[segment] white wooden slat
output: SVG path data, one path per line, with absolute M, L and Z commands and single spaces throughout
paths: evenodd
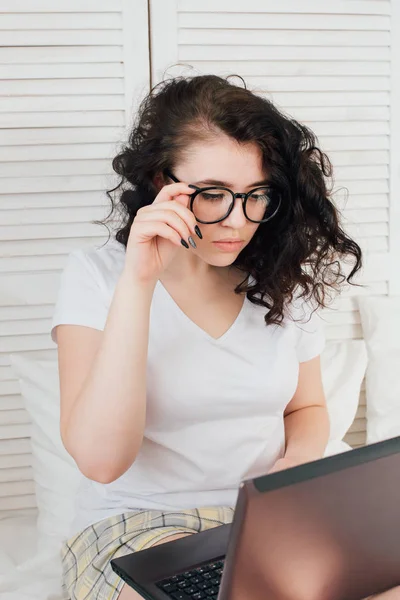
M 106 211 L 104 206 L 94 207 L 89 207 L 81 206 L 72 208 L 65 207 L 65 208 L 14 210 L 4 211 L 1 220 L 3 225 L 18 225 L 41 224 L 47 224 L 51 223 L 55 224 L 64 223 L 82 223 L 102 219 L 106 216 L 108 211 Z
M 103 63 L 117 63 L 122 61 L 122 49 L 120 45 L 103 47 L 101 46 L 53 46 L 50 53 L 48 47 L 44 46 L 28 47 L 4 47 L 0 48 L 0 64 L 49 64 L 70 63 L 74 62 L 79 64 L 88 62 Z
M 104 143 L 119 142 L 124 136 L 122 127 L 67 127 L 55 127 L 46 129 L 34 128 L 6 130 L 2 132 L 1 141 L 1 145 L 24 145 L 49 144 L 94 143 L 99 142 Z
M 28 350 L 26 353 L 34 360 L 38 359 L 39 360 L 57 360 L 57 349 L 55 345 L 51 348 L 47 349 L 38 349 Z M 9 353 L 0 353 L 0 366 L 10 366 L 11 362 Z M 9 453 L 14 454 L 20 453 L 23 451 L 20 449 L 18 450 L 19 446 L 13 450 L 12 450 L 10 445 L 9 449 Z M 8 442 L 4 441 L 0 443 L 0 449 L 2 444 L 7 444 Z M 18 444 L 23 443 L 18 440 Z M 29 448 L 26 452 L 30 452 Z M 0 450 L 0 456 L 2 453 Z
M 19 162 L 29 162 L 34 157 L 35 161 L 58 161 L 85 159 L 85 160 L 94 159 L 108 159 L 111 165 L 111 160 L 116 156 L 118 149 L 116 143 L 106 144 L 100 144 L 42 145 L 44 146 L 0 146 L 0 162 L 7 163 L 16 161 Z M 377 159 L 374 164 L 380 164 Z M 4 207 L 1 205 L 0 210 Z
M 388 236 L 389 232 L 389 228 L 387 223 L 372 223 L 374 224 L 366 223 L 357 224 L 351 223 L 345 223 L 345 228 L 350 234 L 357 238 L 366 237 L 368 238 L 376 236 Z
M 2 290 L 0 297 L 0 306 L 50 304 L 56 301 L 59 282 L 59 273 L 27 273 L 22 276 L 21 274 L 10 274 L 0 277 L 0 286 Z M 8 339 L 0 337 L 0 344 L 4 342 L 1 351 L 8 352 L 7 343 Z M 41 346 L 38 350 L 44 349 Z M 35 347 L 29 349 L 35 350 Z
M 40 257 L 36 256 L 17 257 L 15 256 L 7 258 L 0 258 L 0 274 L 9 273 L 19 273 L 27 271 L 54 271 L 62 269 L 65 262 L 63 255 L 45 255 Z
M 329 91 L 353 91 L 390 90 L 390 78 L 386 77 L 349 77 L 319 76 L 311 77 L 301 76 L 289 78 L 281 77 L 263 77 L 251 76 L 246 78 L 250 87 L 258 89 L 260 91 L 310 91 L 316 90 Z
M 0 469 L 4 469 L 22 467 L 28 467 L 32 466 L 32 454 L 20 454 L 16 455 L 9 455 L 5 456 L 0 454 Z
M 323 136 L 357 136 L 362 135 L 362 132 L 368 131 L 368 134 L 375 135 L 389 135 L 390 133 L 389 123 L 386 121 L 366 121 L 328 122 L 311 122 L 305 121 L 304 124 L 312 129 L 318 137 Z
M 80 207 L 97 206 L 101 205 L 106 206 L 110 206 L 110 201 L 103 190 L 98 192 L 86 191 L 76 192 L 44 193 L 36 194 L 32 193 L 28 195 L 24 194 L 20 194 L 2 195 L 1 199 L 0 210 L 8 211 L 9 210 L 63 207 Z M 54 146 L 59 149 L 65 148 L 62 146 Z M 71 149 L 70 156 L 74 155 Z M 44 148 L 50 148 L 53 146 L 47 146 Z M 0 217 L 2 222 L 2 216 L 0 211 Z
M 245 79 L 249 76 L 267 76 L 332 75 L 372 75 L 382 76 L 390 74 L 389 63 L 381 61 L 352 61 L 338 60 L 334 61 L 320 60 L 302 60 L 290 62 L 286 60 L 242 61 L 201 61 L 195 61 L 191 60 L 190 65 L 200 73 L 212 73 L 219 74 L 223 76 L 239 72 Z
M 362 180 L 367 180 L 371 179 L 375 180 L 382 179 L 389 179 L 388 165 L 380 165 L 374 166 L 368 165 L 366 166 L 337 166 L 335 170 L 337 181 Z
M 318 135 L 319 143 L 322 149 L 326 152 L 337 150 L 345 151 L 346 150 L 380 150 L 389 148 L 389 134 L 387 135 L 376 135 L 372 136 L 366 135 L 343 137 L 324 135 Z
M 0 395 L 0 419 L 3 425 L 2 418 L 6 412 L 14 410 L 17 411 L 25 411 L 24 403 L 20 394 L 16 394 L 12 396 L 6 396 Z M 15 380 L 14 381 L 10 380 L 14 383 L 19 387 L 19 382 Z M 0 380 L 0 386 L 4 386 L 5 382 Z M 5 366 L 1 368 L 6 368 Z M 25 421 L 28 423 L 30 421 Z
M 66 175 L 105 175 L 111 172 L 111 164 L 110 160 L 68 160 L 36 161 L 36 157 L 32 153 L 31 161 L 26 164 L 19 162 L 10 162 L 0 165 L 0 178 L 13 176 L 30 178 L 31 177 L 40 177 Z
M 14 226 L 0 226 L 0 236 L 2 240 L 25 239 L 34 239 L 72 237 L 74 234 L 76 238 L 83 237 L 99 236 L 99 226 L 91 223 L 60 223 L 58 224 L 24 225 Z
M 100 247 L 108 240 L 108 233 L 106 229 L 99 227 L 98 236 L 88 237 L 77 237 L 73 235 L 69 238 L 53 239 L 43 239 L 27 240 L 21 239 L 2 242 L 0 238 L 0 253 L 4 256 L 22 256 L 24 257 L 33 255 L 42 256 L 49 254 L 62 254 L 70 252 L 78 247 Z M 1 294 L 0 296 L 0 306 L 1 304 Z
M 61 13 L 54 12 L 38 14 L 28 12 L 26 13 L 3 13 L 0 22 L 0 30 L 9 30 L 13 31 L 46 30 L 118 30 L 122 28 L 122 14 L 117 12 L 93 12 L 82 13 Z
M 17 494 L 23 495 L 27 495 L 31 494 L 35 492 L 34 482 L 27 480 L 28 481 L 23 481 L 4 483 L 0 485 L 0 497 L 2 498 L 10 496 L 13 496 Z
M 380 107 L 356 107 L 309 107 L 286 107 L 283 112 L 292 116 L 299 121 L 304 122 L 316 121 L 320 122 L 325 121 L 333 122 L 340 121 L 383 121 L 389 119 L 389 107 L 384 106 Z
M 52 78 L 62 79 L 81 78 L 89 79 L 106 77 L 111 78 L 119 78 L 123 77 L 123 64 L 117 63 L 95 63 L 68 64 L 63 64 L 61 68 L 59 64 L 42 65 L 23 64 L 21 65 L 0 65 L 0 79 L 15 80 L 28 80 Z
M 224 29 L 178 29 L 178 45 L 186 45 L 228 45 L 238 46 L 242 45 L 265 46 L 272 47 L 281 45 L 288 46 L 368 46 L 380 47 L 390 46 L 390 31 L 349 31 L 341 30 L 337 31 L 321 30 L 313 31 L 284 29 L 267 31 L 261 29 L 238 29 L 234 30 Z M 257 22 L 258 14 L 255 21 Z
M 371 193 L 383 194 L 381 193 L 387 194 L 389 190 L 387 180 L 380 180 L 374 181 L 370 180 L 366 182 L 362 181 L 355 181 L 337 182 L 336 185 L 337 188 L 341 187 L 346 188 L 352 194 L 360 195 L 361 194 L 373 194 Z
M 114 46 L 119 44 L 121 40 L 121 34 L 119 30 L 92 30 L 88 29 L 84 30 L 37 30 L 31 31 L 27 30 L 17 31 L 2 31 L 1 36 L 2 44 L 6 46 L 50 46 L 100 45 L 106 46 L 109 45 Z
M 274 92 L 272 97 L 268 94 L 263 94 L 281 108 L 292 107 L 304 107 L 306 108 L 316 106 L 334 107 L 371 106 L 390 106 L 390 92 L 386 91 L 366 91 L 358 92 L 348 91 L 344 92 L 324 91 L 317 91 L 309 92 L 299 92 L 295 95 L 285 92 Z
M 7 193 L 55 192 L 58 191 L 105 190 L 113 187 L 110 175 L 109 183 L 106 176 L 84 175 L 81 176 L 66 176 L 38 178 L 33 177 L 24 179 L 2 178 L 2 188 Z M 11 239 L 8 237 L 2 239 Z
M 45 334 L 49 332 L 51 328 L 51 319 L 34 319 L 30 320 L 25 320 L 21 321 L 15 320 L 3 323 L 2 326 L 2 335 L 7 336 L 33 335 L 36 334 Z M 0 391 L 2 386 L 7 382 L 0 382 Z M 13 418 L 12 414 L 9 418 Z
M 366 419 L 360 419 L 356 418 L 351 426 L 349 430 L 349 433 L 362 433 L 366 431 Z
M 50 332 L 46 335 L 17 336 L 9 337 L 2 336 L 4 337 L 0 340 L 0 352 L 22 352 L 36 350 L 45 350 L 53 348 L 54 344 L 50 337 Z M 0 430 L 0 439 L 8 439 L 21 437 L 23 438 L 31 436 L 29 426 L 25 425 L 17 426 L 10 425 Z
M 7 457 L 10 455 L 27 455 L 31 456 L 31 444 L 29 439 L 8 439 L 4 440 L 0 440 L 0 458 Z
M 356 416 L 357 419 L 366 419 L 366 406 L 363 406 L 359 405 Z
M 354 195 L 356 194 L 347 195 L 341 192 L 334 192 L 333 199 L 334 204 L 340 211 L 349 210 L 381 208 L 387 208 L 389 205 L 389 201 L 388 194 L 366 194 Z
M 30 425 L 26 424 L 20 425 L 6 425 L 0 427 L 0 440 L 24 438 L 30 437 Z M 24 341 L 23 340 L 19 343 L 20 348 Z M 4 343 L 4 349 L 0 350 L 5 352 L 6 348 Z M 15 351 L 12 349 L 12 345 L 10 345 L 11 349 L 8 351 Z M 29 347 L 29 341 L 33 341 L 28 339 L 27 344 Z M 18 348 L 18 343 L 13 345 Z M 6 344 L 7 338 L 4 338 Z
M 389 214 L 388 209 L 383 208 L 381 209 L 353 209 L 355 210 L 348 209 L 344 210 L 342 214 L 345 218 L 345 222 L 349 223 L 374 223 L 389 222 Z
M 14 374 L 13 370 L 9 367 L 1 367 L 0 365 L 0 379 L 1 381 L 5 381 L 14 379 Z M 0 401 L 0 410 L 2 409 L 2 405 Z M 0 315 L 0 321 L 2 320 Z M 13 307 L 8 307 L 11 308 Z
M 1 389 L 1 393 L 4 395 L 15 395 L 20 393 L 20 390 L 19 385 L 17 380 L 13 379 L 9 380 L 3 381 L 0 382 Z M 3 335 L 3 330 L 2 333 Z
M 292 13 L 296 14 L 300 13 L 298 0 L 282 0 L 278 3 L 274 0 L 247 0 L 245 4 L 240 0 L 230 0 L 228 10 L 225 0 L 204 0 L 200 3 L 196 0 L 178 0 L 177 8 L 179 12 L 192 12 L 196 13 L 207 12 L 219 12 L 223 13 L 227 12 L 246 13 Z M 390 15 L 390 0 L 353 0 L 350 2 L 347 0 L 335 0 L 335 2 L 321 3 L 320 0 L 304 0 L 301 5 L 301 13 L 338 14 L 355 14 Z
M 400 189 L 400 81 L 399 72 L 400 74 L 400 7 L 399 2 L 392 1 L 392 65 L 393 74 L 392 78 L 391 95 L 392 107 L 390 125 L 392 133 L 391 138 L 391 148 L 390 169 L 391 173 L 390 188 L 390 204 L 391 216 L 390 231 L 391 273 L 391 277 L 389 285 L 389 291 L 391 296 L 400 296 L 400 271 L 399 267 L 400 249 L 400 207 L 399 203 Z
M 91 126 L 124 126 L 124 113 L 121 111 L 110 111 L 82 111 L 66 112 L 62 113 L 58 112 L 33 112 L 15 113 L 17 112 L 4 113 L 0 113 L 0 128 L 49 127 L 68 127 Z
M 331 30 L 342 31 L 390 31 L 390 15 L 361 15 L 357 13 L 351 14 L 322 14 L 318 11 L 312 14 L 300 10 L 296 13 L 271 13 L 264 10 L 256 14 L 249 12 L 222 12 L 202 13 L 178 13 L 178 26 L 183 30 L 188 29 L 192 31 L 199 29 L 232 29 L 237 30 L 241 29 L 254 30 L 264 29 L 269 33 L 274 30 L 306 30 L 313 33 L 314 30 L 330 32 Z
M 2 11 L 10 13 L 51 13 L 58 12 L 62 13 L 77 12 L 88 13 L 99 12 L 120 12 L 122 8 L 122 4 L 121 0 L 85 0 L 83 3 L 82 0 L 57 0 L 57 4 L 52 0 L 35 0 L 35 3 L 30 0 L 2 0 Z
M 202 46 L 189 41 L 184 45 L 178 45 L 178 60 L 187 62 L 199 60 L 218 61 L 230 60 L 235 61 L 254 61 L 271 60 L 271 45 L 269 45 L 269 36 L 265 36 L 264 45 L 226 45 L 219 44 L 217 40 L 214 44 L 210 42 Z M 390 46 L 363 45 L 359 46 L 355 45 L 350 47 L 348 45 L 328 46 L 323 44 L 318 47 L 318 60 L 334 60 L 365 61 L 369 60 L 376 61 L 385 61 L 390 60 Z M 309 41 L 303 46 L 290 45 L 274 46 L 273 51 L 274 60 L 315 60 L 316 49 L 313 42 Z M 234 72 L 240 72 L 240 63 L 235 67 Z
M 368 239 L 363 239 L 357 240 L 365 252 L 371 252 L 369 253 L 380 252 L 389 252 L 389 240 L 387 236 L 378 236 Z
M 122 78 L 109 78 L 97 78 L 83 79 L 75 78 L 63 79 L 59 78 L 45 79 L 38 79 L 4 80 L 0 82 L 0 96 L 20 95 L 24 96 L 61 95 L 88 95 L 107 94 L 112 95 L 123 94 L 123 82 Z
M 23 495 L 6 497 L 4 498 L 0 497 L 0 511 L 6 511 L 15 512 L 21 509 L 32 508 L 36 507 L 36 498 L 35 494 L 25 494 Z
M 32 508 L 28 508 L 13 510 L 0 510 L 0 519 L 18 518 L 33 517 L 33 518 L 38 516 L 38 511 L 37 507 Z
M 0 469 L 0 488 L 2 483 L 6 483 L 11 482 L 33 480 L 33 471 L 31 467 L 18 467 L 10 468 L 12 467 L 4 469 Z
M 20 96 L 0 97 L 0 112 L 27 112 L 27 107 L 29 108 L 29 112 L 61 112 L 84 111 L 110 111 L 123 110 L 124 104 L 122 95 L 99 95 L 97 96 L 31 96 L 29 99 L 29 105 L 27 106 L 26 97 Z
M 23 320 L 41 318 L 51 318 L 54 311 L 54 306 L 50 303 L 49 305 L 27 306 L 10 306 L 0 307 L 0 322 L 11 320 Z M 12 380 L 15 376 L 14 369 L 10 366 L 6 366 L 4 367 L 0 367 L 1 380 Z M 63 262 L 64 266 L 66 262 L 66 256 L 61 255 L 60 258 Z M 13 396 L 10 399 L 10 406 L 16 401 Z
M 360 151 L 333 151 L 329 152 L 329 157 L 331 161 L 335 166 L 356 165 L 387 165 L 389 160 L 389 152 L 385 150 L 362 150 Z M 1 154 L 1 147 L 0 152 Z
M 11 410 L 23 410 L 24 408 L 23 402 L 20 395 L 9 395 L 11 396 L 4 395 L 0 395 L 0 411 Z M 4 385 L 7 380 L 0 379 L 0 385 L 4 386 Z M 1 371 L 2 370 L 8 367 L 1 367 Z M 17 381 L 16 380 L 16 384 L 19 385 Z M 8 380 L 11 381 L 13 380 Z

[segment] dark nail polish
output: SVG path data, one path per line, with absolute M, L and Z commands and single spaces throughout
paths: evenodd
M 199 227 L 196 225 L 194 229 L 198 237 L 201 239 L 203 238 L 202 234 Z
M 193 248 L 197 248 L 196 244 L 192 237 L 190 235 L 188 239 L 188 240 L 190 244 Z
M 198 187 L 194 185 L 190 184 L 188 184 L 188 187 L 193 189 L 196 190 L 198 189 Z
M 181 239 L 181 243 L 185 248 L 189 249 L 189 245 L 187 243 L 184 239 Z

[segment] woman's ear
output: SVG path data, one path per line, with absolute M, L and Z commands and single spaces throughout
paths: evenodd
M 156 174 L 153 179 L 153 184 L 157 191 L 157 193 L 159 192 L 164 185 L 166 185 L 166 181 L 165 178 L 161 172 L 160 172 Z

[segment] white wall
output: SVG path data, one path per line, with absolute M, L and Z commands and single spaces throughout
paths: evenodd
M 49 336 L 51 318 L 60 274 L 68 252 L 75 248 L 102 242 L 107 238 L 106 230 L 89 222 L 107 215 L 109 204 L 103 190 L 113 187 L 111 161 L 130 121 L 138 99 L 149 87 L 148 17 L 146 0 L 123 0 L 0 0 L 0 38 L 3 46 L 0 50 L 0 125 L 2 129 L 0 145 L 0 491 L 0 511 L 31 507 L 35 504 L 29 440 L 30 426 L 10 364 L 9 353 L 22 351 L 55 353 L 55 346 Z
M 0 50 L 0 178 L 0 511 L 35 506 L 30 464 L 29 424 L 10 365 L 9 352 L 56 352 L 49 333 L 59 274 L 70 249 L 103 242 L 107 233 L 89 222 L 106 214 L 109 205 L 104 190 L 112 186 L 111 159 L 131 122 L 137 103 L 150 86 L 149 36 L 151 40 L 151 84 L 159 81 L 167 67 L 179 61 L 194 67 L 198 72 L 241 73 L 249 84 L 271 97 L 280 107 L 313 128 L 335 165 L 337 186 L 346 186 L 351 193 L 346 205 L 341 194 L 336 195 L 350 231 L 366 252 L 366 267 L 361 278 L 367 290 L 352 289 L 340 296 L 333 310 L 326 311 L 328 339 L 359 338 L 362 334 L 354 295 L 362 293 L 381 295 L 400 292 L 400 211 L 399 207 L 400 149 L 400 4 L 395 0 L 302 0 L 245 0 L 150 0 L 150 33 L 146 0 L 0 0 L 0 34 L 3 46 Z M 365 392 L 361 393 L 359 414 L 348 440 L 355 445 L 364 443 Z

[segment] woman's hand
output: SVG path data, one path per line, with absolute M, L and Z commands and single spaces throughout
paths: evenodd
M 270 471 L 267 473 L 271 473 L 283 470 L 303 464 L 310 461 L 304 457 L 292 458 L 288 458 L 284 457 L 277 460 Z
M 167 268 L 179 249 L 189 246 L 188 238 L 195 234 L 196 220 L 192 212 L 188 209 L 189 197 L 194 191 L 184 183 L 174 183 L 163 187 L 152 204 L 139 209 L 131 227 L 126 250 L 125 269 L 138 280 L 145 283 L 155 283 L 163 271 Z

